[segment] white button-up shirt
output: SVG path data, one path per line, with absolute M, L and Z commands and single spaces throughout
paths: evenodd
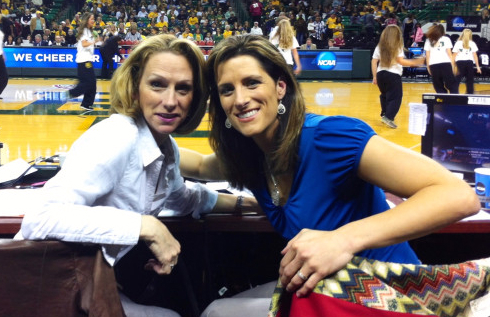
M 138 242 L 141 224 L 141 215 L 181 216 L 191 214 L 197 218 L 202 213 L 210 212 L 217 200 L 217 193 L 197 183 L 192 189 L 186 186 L 179 170 L 179 154 L 176 142 L 169 136 L 168 141 L 159 149 L 143 117 L 136 121 L 124 115 L 115 114 L 87 130 L 72 146 L 59 173 L 45 184 L 43 188 L 30 195 L 20 233 L 24 239 L 53 239 L 65 241 L 102 244 L 104 255 L 112 266 Z

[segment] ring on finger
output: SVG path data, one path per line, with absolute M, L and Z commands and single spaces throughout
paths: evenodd
M 297 273 L 298 277 L 299 277 L 304 281 L 305 281 L 309 278 L 303 274 L 299 269 Z
M 170 268 L 172 271 L 175 266 L 174 264 L 170 264 Z

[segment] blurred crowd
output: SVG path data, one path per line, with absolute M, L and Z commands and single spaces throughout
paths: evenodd
M 67 19 L 46 19 L 54 0 L 29 0 L 23 1 L 3 0 L 1 13 L 2 28 L 5 35 L 5 46 L 76 46 L 77 30 L 82 12 L 92 11 L 97 19 L 93 30 L 97 35 L 99 47 L 109 36 L 118 35 L 130 43 L 135 43 L 155 34 L 170 33 L 176 36 L 191 39 L 202 45 L 212 45 L 232 35 L 243 34 L 256 34 L 268 36 L 274 28 L 278 17 L 283 16 L 289 18 L 299 45 L 305 44 L 308 38 L 319 48 L 327 47 L 331 43 L 336 46 L 345 46 L 344 31 L 346 26 L 358 26 L 358 33 L 363 35 L 369 41 L 377 41 L 377 37 L 385 26 L 391 24 L 398 24 L 406 36 L 407 46 L 412 44 L 416 28 L 416 19 L 412 12 L 434 1 L 421 0 L 379 1 L 331 0 L 313 7 L 307 0 L 246 0 L 238 4 L 229 0 L 147 0 L 107 0 L 63 1 L 63 8 L 72 7 L 73 16 Z

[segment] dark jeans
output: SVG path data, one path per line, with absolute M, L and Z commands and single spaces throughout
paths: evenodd
M 3 55 L 0 55 L 0 94 L 1 94 L 7 85 L 8 81 L 8 74 Z
M 380 91 L 381 116 L 385 116 L 389 119 L 393 121 L 400 108 L 402 100 L 403 95 L 402 84 L 402 80 L 400 75 L 387 71 L 381 71 L 376 73 L 377 84 Z
M 440 63 L 429 66 L 431 73 L 434 88 L 437 93 L 444 93 L 459 94 L 459 86 L 452 71 L 452 67 L 451 63 Z
M 69 93 L 71 97 L 77 97 L 83 94 L 84 96 L 81 105 L 88 107 L 92 106 L 94 102 L 96 93 L 96 79 L 94 70 L 92 62 L 84 62 L 82 63 L 77 63 L 77 74 L 79 81 L 76 87 L 70 90 Z
M 469 94 L 473 94 L 474 92 L 474 76 L 473 61 L 469 60 L 466 60 L 462 61 L 457 61 L 456 63 L 458 70 L 458 75 L 456 75 L 456 80 L 459 86 L 460 82 L 461 84 L 461 80 L 464 76 L 466 79 L 466 93 Z
M 102 55 L 102 67 L 101 72 L 102 78 L 110 79 L 112 76 L 114 68 L 114 62 L 112 58 L 114 56 L 106 56 Z

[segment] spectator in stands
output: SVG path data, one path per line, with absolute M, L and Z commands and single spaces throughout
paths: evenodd
M 252 0 L 252 4 L 249 7 L 249 12 L 253 21 L 256 22 L 260 23 L 258 24 L 260 25 L 263 12 L 263 7 L 262 3 L 257 0 Z
M 22 46 L 23 42 L 23 37 L 21 36 L 19 36 L 15 38 L 15 46 Z
M 148 14 L 148 12 L 146 10 L 145 6 L 142 6 L 140 10 L 137 15 L 138 18 L 147 18 Z
M 50 40 L 48 35 L 47 34 L 43 34 L 41 44 L 41 46 L 52 46 L 52 41 Z
M 312 40 L 309 36 L 306 40 L 306 43 L 300 46 L 302 47 L 299 47 L 303 50 L 313 50 L 317 49 L 316 45 L 312 43 Z
M 14 46 L 15 44 L 14 39 L 12 35 L 10 35 L 6 38 L 8 39 L 4 42 L 4 46 Z
M 375 21 L 374 12 L 373 8 L 369 8 L 368 12 L 363 16 L 364 23 L 364 27 L 366 32 L 366 36 L 368 40 L 370 40 L 374 38 L 375 30 Z
M 451 40 L 445 34 L 444 26 L 440 24 L 436 24 L 431 26 L 426 34 L 427 38 L 425 42 L 424 49 L 426 56 L 426 61 L 427 69 L 432 78 L 434 88 L 437 93 L 446 93 L 459 94 L 459 86 L 453 73 L 455 66 L 451 50 L 453 46 Z
M 212 34 L 209 32 L 207 32 L 205 38 L 204 36 L 204 41 L 207 43 L 211 42 L 215 42 L 214 41 Z
M 42 17 L 41 16 L 42 12 L 40 11 L 36 11 L 36 17 L 32 18 L 30 22 L 30 25 L 31 35 L 35 37 L 35 35 L 40 34 L 42 37 L 43 32 L 46 27 L 46 22 L 44 18 Z
M 193 36 L 195 41 L 202 41 L 204 40 L 204 36 L 201 32 L 200 28 L 198 27 L 197 27 Z
M 416 23 L 414 33 L 410 36 L 413 38 L 413 42 L 412 46 L 418 47 L 422 47 L 423 45 L 423 38 L 424 34 L 420 23 Z
M 232 12 L 231 11 L 230 16 L 227 20 L 227 22 L 229 25 L 233 25 L 238 22 L 238 21 L 237 17 L 236 17 L 234 12 Z
M 66 44 L 64 40 L 64 37 L 60 35 L 56 35 L 55 38 L 55 43 L 54 41 L 53 46 L 62 46 L 62 47 L 66 46 Z
M 22 10 L 22 14 L 20 20 L 22 27 L 22 37 L 24 38 L 29 34 L 31 33 L 30 26 L 31 16 L 30 12 L 26 10 Z
M 226 24 L 225 27 L 225 31 L 223 33 L 223 38 L 225 39 L 229 37 L 233 34 L 229 24 Z
M 72 29 L 78 30 L 80 23 L 80 13 L 76 13 L 78 14 L 75 14 L 74 18 L 71 22 L 70 24 Z
M 289 65 L 296 75 L 298 75 L 301 73 L 302 67 L 297 50 L 300 46 L 297 41 L 294 35 L 293 29 L 288 19 L 282 19 L 278 24 L 277 32 L 275 34 L 270 40 L 273 45 L 277 47 L 281 54 Z M 297 66 L 294 69 L 294 63 Z
M 216 30 L 216 34 L 213 36 L 214 40 L 214 41 L 216 44 L 223 40 L 224 38 L 223 34 L 221 32 L 221 28 L 218 27 Z
M 263 35 L 263 31 L 262 30 L 259 26 L 259 22 L 258 21 L 254 21 L 254 24 L 250 31 L 250 34 L 254 35 L 258 35 L 262 36 Z
M 185 27 L 184 31 L 180 37 L 178 38 L 188 39 L 190 37 L 194 38 L 193 37 L 193 33 L 191 32 L 189 27 Z
M 413 35 L 415 30 L 415 26 L 417 23 L 417 21 L 412 13 L 409 13 L 406 18 L 403 20 L 401 29 L 402 29 L 404 44 L 405 48 L 406 48 L 410 47 L 413 41 L 413 37 L 410 35 Z
M 86 12 L 82 16 L 77 34 L 77 52 L 75 60 L 77 64 L 77 76 L 79 81 L 77 85 L 68 91 L 69 98 L 77 97 L 83 94 L 83 99 L 80 107 L 89 111 L 93 110 L 93 105 L 96 93 L 96 78 L 93 66 L 93 62 L 94 50 L 96 39 L 94 36 L 93 29 L 95 22 L 94 14 Z
M 65 39 L 65 43 L 66 43 L 68 47 L 72 47 L 76 45 L 77 41 L 75 34 L 73 29 L 68 29 L 67 35 L 66 35 Z
M 33 47 L 34 46 L 39 47 L 37 46 L 42 46 L 42 35 L 38 33 L 38 35 L 37 33 L 34 37 Z
M 326 31 L 325 25 L 321 19 L 321 17 L 318 13 L 315 17 L 315 21 L 313 25 L 314 30 L 309 32 L 311 33 L 310 37 L 312 38 L 314 45 L 315 43 L 318 49 L 323 49 L 325 45 L 324 43 L 325 29 Z
M 486 8 L 481 11 L 481 23 L 484 24 L 488 24 L 490 21 L 490 13 L 488 9 Z
M 474 71 L 473 66 L 475 63 L 477 73 L 481 74 L 482 72 L 479 65 L 478 54 L 477 56 L 478 47 L 472 39 L 473 35 L 471 29 L 465 28 L 457 41 L 454 46 L 453 51 L 453 58 L 455 62 L 457 67 L 456 72 L 456 80 L 459 85 L 463 77 L 467 78 L 466 79 L 466 94 L 474 94 Z
M 195 12 L 192 12 L 191 15 L 188 20 L 188 24 L 191 26 L 200 24 L 199 23 L 199 18 L 197 17 Z
M 62 24 L 58 26 L 57 30 L 54 31 L 54 35 L 57 36 L 55 35 L 66 37 L 66 33 L 63 28 L 63 25 Z M 63 20 L 62 23 L 64 22 Z
M 128 33 L 126 34 L 125 39 L 125 40 L 130 41 L 134 43 L 138 43 L 138 42 L 142 41 L 142 37 L 138 30 L 136 23 L 133 22 L 130 26 L 130 29 Z
M 345 46 L 345 40 L 343 34 L 343 32 L 340 32 L 336 35 L 338 36 L 334 38 L 334 46 L 337 47 L 341 48 Z
M 306 22 L 303 17 L 302 15 L 299 15 L 297 19 L 294 22 L 294 27 L 296 34 L 296 38 L 299 44 L 301 45 L 305 43 L 305 39 L 308 35 L 308 31 Z
M 149 13 L 148 14 L 148 18 L 151 19 L 156 19 L 160 16 L 156 7 L 152 10 L 148 9 Z

